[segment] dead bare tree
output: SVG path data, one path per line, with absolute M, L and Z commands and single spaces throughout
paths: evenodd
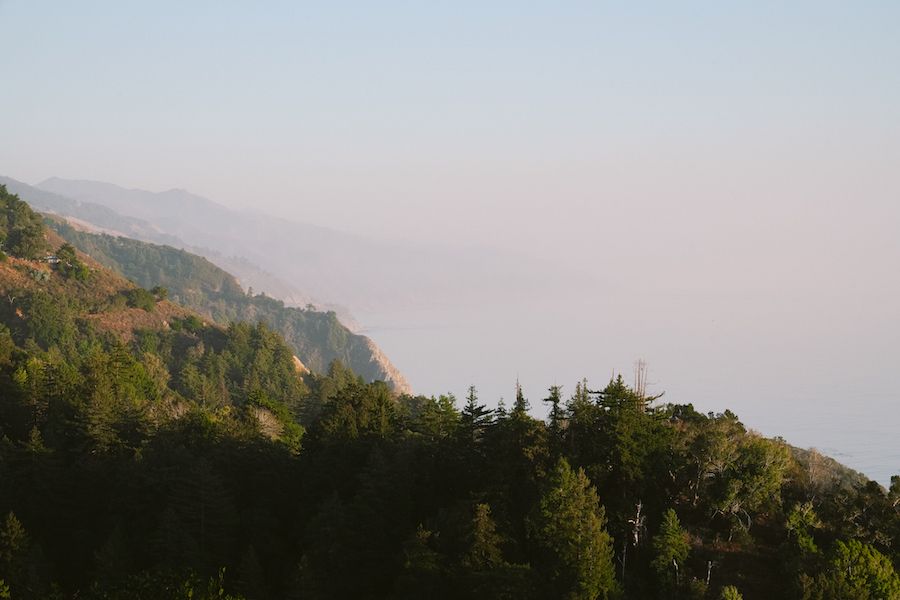
M 647 363 L 642 359 L 640 359 L 634 362 L 634 391 L 642 402 L 646 397 L 646 392 L 648 368 Z

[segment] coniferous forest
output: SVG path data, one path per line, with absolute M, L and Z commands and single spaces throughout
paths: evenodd
M 888 491 L 813 451 L 803 451 L 745 428 L 733 412 L 701 414 L 690 405 L 668 404 L 619 376 L 598 385 L 583 379 L 569 389 L 521 390 L 511 405 L 488 409 L 473 386 L 461 398 L 396 395 L 384 382 L 367 383 L 337 359 L 313 373 L 299 367 L 291 348 L 264 321 L 217 323 L 170 300 L 164 277 L 145 288 L 124 280 L 45 227 L 41 216 L 0 185 L 0 571 L 0 597 L 31 599 L 185 599 L 192 598 L 301 599 L 478 599 L 711 598 L 858 599 L 899 598 L 900 478 Z M 530 416 L 537 403 L 550 410 L 545 421 Z

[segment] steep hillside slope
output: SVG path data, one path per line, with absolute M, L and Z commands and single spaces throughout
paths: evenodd
M 179 238 L 142 219 L 122 215 L 107 207 L 97 203 L 80 201 L 33 187 L 7 177 L 0 176 L 0 184 L 5 184 L 10 192 L 16 194 L 40 212 L 55 214 L 65 217 L 75 229 L 95 233 L 105 233 L 115 237 L 127 237 L 142 241 L 171 246 L 203 257 L 235 277 L 244 289 L 250 289 L 284 301 L 287 306 L 302 307 L 312 304 L 335 312 L 342 323 L 355 332 L 363 329 L 345 306 L 321 300 L 267 271 L 245 258 L 224 253 L 213 249 L 191 245 Z
M 165 290 L 148 291 L 118 276 L 41 225 L 41 217 L 0 185 L 0 237 L 7 248 L 0 256 L 0 384 L 10 384 L 3 368 L 25 362 L 23 367 L 13 372 L 11 384 L 29 397 L 46 393 L 71 401 L 88 395 L 88 405 L 101 397 L 115 404 L 102 410 L 131 410 L 116 404 L 128 399 L 146 407 L 161 402 L 154 411 L 186 410 L 191 403 L 220 408 L 242 404 L 261 393 L 301 414 L 301 403 L 306 403 L 307 385 L 291 351 L 280 336 L 263 325 L 252 327 L 244 323 L 222 326 L 166 299 Z M 58 406 L 33 404 L 31 413 L 11 417 L 12 428 L 41 424 Z
M 222 324 L 237 321 L 257 322 L 263 321 L 283 335 L 303 364 L 315 372 L 323 373 L 332 360 L 339 359 L 367 381 L 385 380 L 397 394 L 412 393 L 408 382 L 383 353 L 367 338 L 353 333 L 340 323 L 335 313 L 289 307 L 284 302 L 262 295 L 251 296 L 245 293 L 234 277 L 203 258 L 177 249 L 104 234 L 97 235 L 79 231 L 61 219 L 54 219 L 52 226 L 64 239 L 105 266 L 145 288 L 165 287 L 170 299 Z

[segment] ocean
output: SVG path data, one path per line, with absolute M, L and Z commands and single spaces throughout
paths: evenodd
M 612 310 L 602 299 L 586 295 L 549 302 L 526 301 L 356 312 L 356 317 L 370 336 L 408 380 L 415 393 L 428 396 L 452 393 L 462 407 L 470 385 L 475 385 L 480 402 L 494 408 L 501 400 L 510 407 L 519 381 L 535 418 L 546 418 L 548 387 L 561 384 L 564 398 L 569 398 L 577 382 L 587 379 L 589 389 L 600 389 L 617 373 L 632 384 L 636 360 L 648 364 L 648 394 L 665 394 L 659 402 L 692 403 L 701 413 L 734 411 L 746 427 L 770 438 L 778 436 L 796 447 L 814 448 L 887 487 L 892 475 L 900 474 L 900 437 L 894 429 L 900 426 L 900 373 L 895 331 L 890 327 L 856 327 L 823 331 L 807 328 L 740 326 L 745 319 L 706 319 L 690 310 L 658 313 L 637 308 Z

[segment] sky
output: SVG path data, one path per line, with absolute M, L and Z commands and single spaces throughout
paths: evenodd
M 874 382 L 900 382 L 900 4 L 894 1 L 850 2 L 378 2 L 41 1 L 0 0 L 0 173 L 32 185 L 52 176 L 103 181 L 157 192 L 180 187 L 233 208 L 249 208 L 369 237 L 451 244 L 489 244 L 548 259 L 600 281 L 605 294 L 597 306 L 668 341 L 656 364 L 729 372 L 730 362 L 753 362 L 734 382 L 777 364 L 779 382 L 794 377 L 828 388 L 844 372 Z M 708 339 L 733 341 L 701 352 Z
M 771 323 L 817 328 L 823 319 L 895 316 L 900 289 L 900 82 L 900 4 L 885 2 L 624 3 L 602 2 L 328 2 L 36 2 L 0 0 L 0 79 L 5 83 L 0 108 L 0 173 L 34 185 L 51 176 L 105 181 L 156 192 L 180 187 L 233 208 L 247 207 L 370 237 L 454 244 L 489 244 L 549 259 L 630 291 L 656 306 L 662 293 L 668 306 L 694 307 L 700 298 L 720 297 L 719 307 L 749 301 L 757 307 L 784 301 L 808 307 L 802 316 L 766 309 Z
M 640 3 L 639 7 L 610 2 L 326 2 L 33 2 L 0 0 L 0 76 L 5 83 L 0 115 L 3 174 L 34 184 L 49 176 L 100 180 L 155 191 L 181 187 L 232 207 L 254 207 L 314 223 L 368 235 L 457 243 L 488 243 L 569 260 L 635 241 L 637 260 L 652 252 L 693 255 L 731 244 L 739 231 L 763 243 L 767 237 L 830 237 L 832 222 L 863 230 L 887 217 L 897 222 L 900 149 L 900 8 L 895 2 Z

